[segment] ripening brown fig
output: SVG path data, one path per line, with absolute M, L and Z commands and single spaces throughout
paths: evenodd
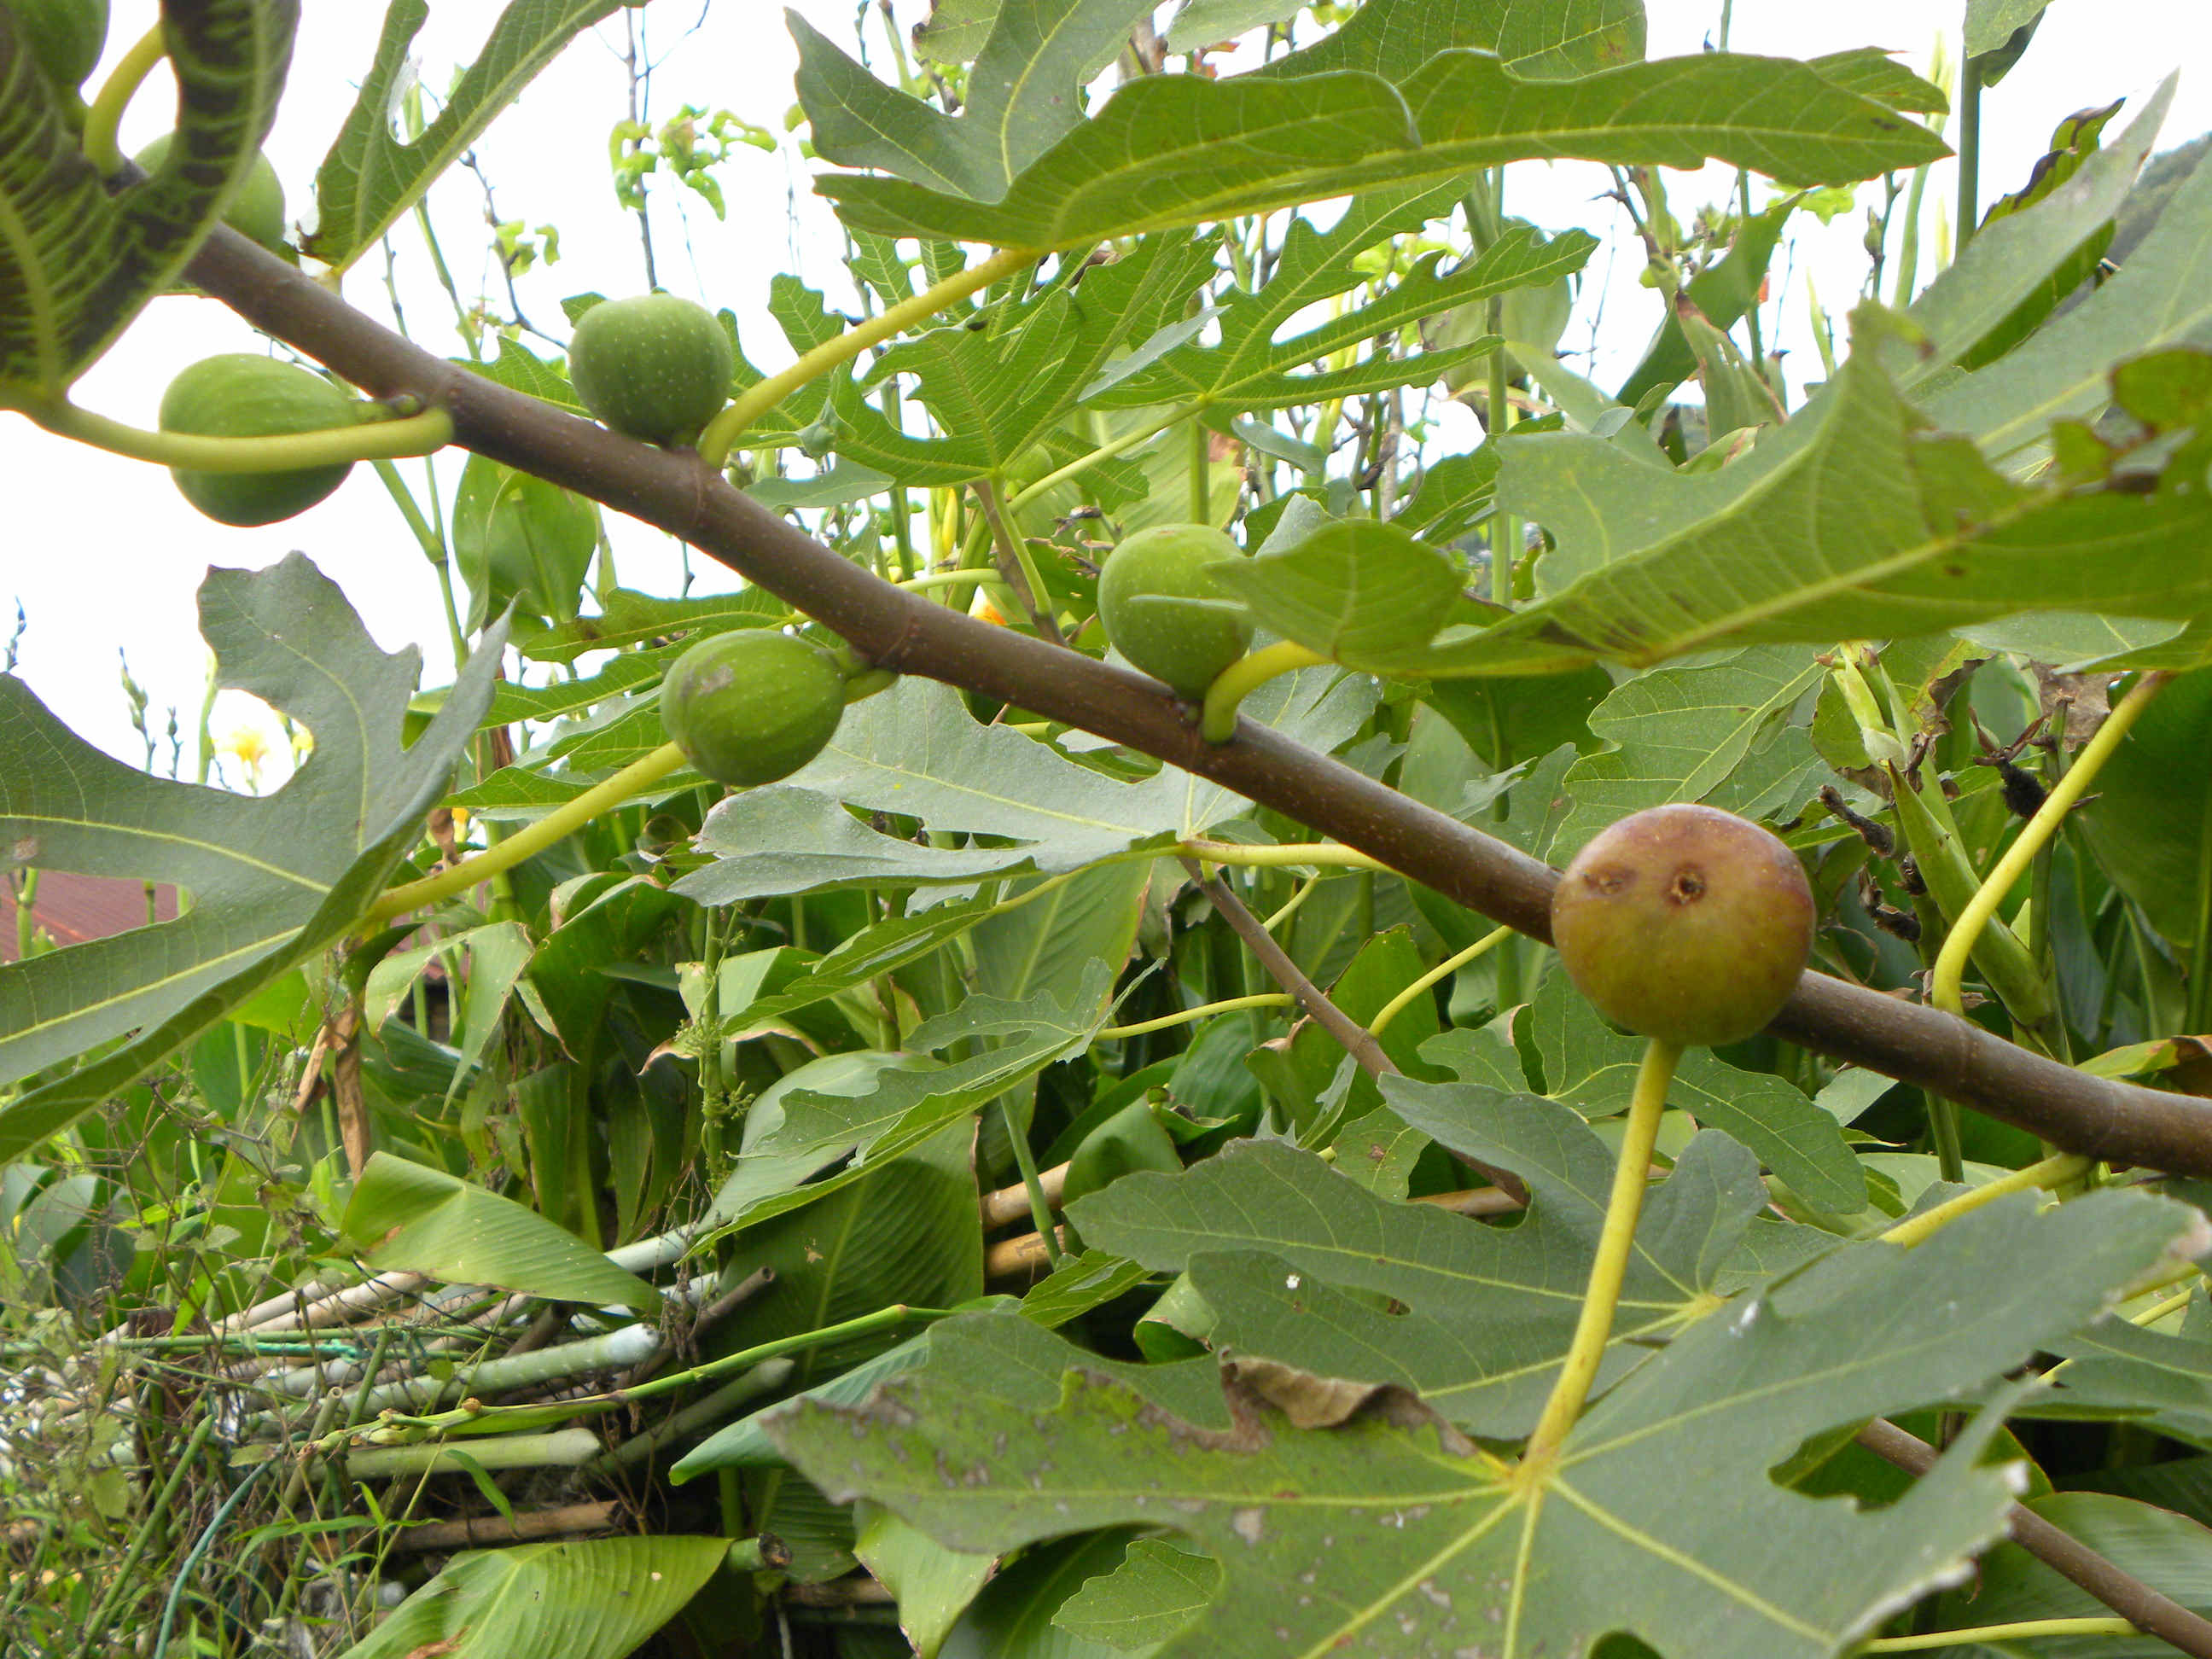
M 1553 939 L 1563 965 L 1579 990 L 1606 1018 L 1642 1036 L 1680 1046 L 1713 1046 L 1747 1038 L 1773 1019 L 1796 985 L 1809 953 L 1815 917 L 1814 896 L 1796 856 L 1765 829 L 1726 811 L 1693 804 L 1672 804 L 1639 811 L 1609 826 L 1581 850 L 1565 872 L 1551 902 Z

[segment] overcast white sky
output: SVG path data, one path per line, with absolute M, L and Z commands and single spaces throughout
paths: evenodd
M 192 596 L 207 565 L 261 566 L 301 548 L 343 587 L 382 646 L 421 643 L 434 684 L 451 672 L 434 578 L 371 471 L 362 466 L 328 501 L 291 521 L 253 532 L 219 527 L 185 506 L 161 470 L 87 451 L 0 414 L 0 495 L 8 506 L 0 557 L 0 637 L 19 602 L 28 617 L 19 672 L 90 742 L 138 760 L 117 672 L 118 647 L 152 697 L 157 727 L 174 703 L 189 740 L 205 679 Z M 560 226 L 562 260 L 523 279 L 520 297 L 533 322 L 562 335 L 560 297 L 592 289 L 618 295 L 645 286 L 638 234 L 609 185 L 607 131 L 623 109 L 621 20 L 640 18 L 656 59 L 648 113 L 656 122 L 688 101 L 782 131 L 795 58 L 778 9 L 761 0 L 659 0 L 579 40 L 477 146 L 501 217 Z M 2021 183 L 2058 118 L 2075 109 L 2146 92 L 2171 69 L 2183 71 L 2161 149 L 2212 128 L 2212 9 L 2199 0 L 2056 0 L 2022 63 L 1984 100 L 1984 204 Z M 787 268 L 846 300 L 834 220 L 790 144 L 778 155 L 743 150 L 722 173 L 729 216 L 720 224 L 697 199 L 655 182 L 654 230 L 661 285 L 735 312 L 748 356 L 771 370 L 792 356 L 763 310 L 770 276 Z M 384 8 L 359 0 L 306 5 L 289 93 L 269 147 L 295 221 L 311 213 L 313 174 L 352 101 L 352 82 L 371 58 Z M 1960 0 L 1861 0 L 1843 7 L 1786 0 L 1735 0 L 1732 49 L 1802 57 L 1865 44 L 1893 49 L 1923 71 L 1941 30 L 1957 60 Z M 1511 167 L 1507 210 L 1555 230 L 1576 224 L 1611 238 L 1620 254 L 1598 333 L 1595 380 L 1613 385 L 1638 356 L 1657 317 L 1657 297 L 1633 282 L 1642 256 L 1621 243 L 1601 171 L 1581 163 Z M 78 401 L 105 414 L 150 427 L 162 386 L 184 364 L 215 351 L 256 349 L 252 334 L 214 301 L 163 299 L 77 386 Z M 1802 366 L 1815 362 L 1806 328 L 1805 272 L 1839 319 L 1863 278 L 1863 212 L 1801 236 L 1779 303 L 1783 343 Z M 488 290 L 504 306 L 495 265 L 484 258 L 483 196 L 476 178 L 457 168 L 430 198 L 441 243 L 465 296 Z M 495 8 L 447 2 L 415 43 L 425 85 L 439 88 L 474 54 Z M 395 236 L 407 324 L 430 348 L 459 355 L 459 342 L 417 237 Z M 1697 52 L 1718 23 L 1720 0 L 1650 0 L 1651 57 Z M 675 548 L 657 532 L 617 522 L 618 568 L 624 585 L 672 593 L 680 577 Z M 171 89 L 157 76 L 134 103 L 122 137 L 133 151 L 170 125 Z M 1724 195 L 1734 175 L 1714 169 L 1669 185 L 1679 218 Z M 799 0 L 796 8 L 833 39 L 851 41 L 856 0 Z M 1609 252 L 1600 249 L 1563 349 L 1585 349 Z M 115 0 L 110 60 L 152 21 L 151 0 Z M 348 298 L 387 318 L 380 260 L 349 276 Z M 1931 177 L 1922 241 L 1925 281 L 1937 204 L 1955 196 L 1948 164 Z M 226 693 L 216 731 L 265 720 L 249 699 Z M 702 560 L 701 588 L 729 585 L 724 572 Z M 922 0 L 898 0 L 902 27 L 927 11 Z M 1474 419 L 1461 411 L 1467 446 L 1480 438 Z M 440 467 L 449 492 L 459 463 Z

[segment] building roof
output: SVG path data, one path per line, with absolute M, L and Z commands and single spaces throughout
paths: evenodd
M 149 920 L 149 884 L 137 878 L 95 876 L 70 872 L 42 869 L 32 904 L 32 922 L 62 948 L 144 927 Z M 0 881 L 0 962 L 15 961 L 17 955 L 17 908 L 13 881 Z M 152 884 L 154 920 L 170 921 L 179 914 L 177 889 L 168 884 Z

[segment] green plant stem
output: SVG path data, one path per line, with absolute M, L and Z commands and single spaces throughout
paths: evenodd
M 488 850 L 441 873 L 387 890 L 363 915 L 360 930 L 365 934 L 380 928 L 402 914 L 434 904 L 529 859 L 684 765 L 683 751 L 673 743 L 665 744 Z
M 1009 1097 L 1002 1094 L 997 1102 L 1026 1194 L 1033 1224 L 1038 1231 L 1050 1268 L 1057 1270 L 1065 1255 L 1052 1215 L 1051 1204 L 1025 1130 L 1017 1121 Z
M 717 470 L 724 465 L 735 441 L 757 417 L 787 396 L 875 344 L 997 281 L 1026 269 L 1042 256 L 1036 250 L 1007 249 L 952 276 L 804 354 L 792 367 L 750 387 L 718 414 L 703 430 L 696 447 L 701 458 Z
M 1943 1647 L 2043 1637 L 2136 1634 L 2136 1627 L 2123 1618 L 2078 1617 L 2023 1621 L 1869 1640 L 1855 1651 L 1861 1655 L 1927 1650 Z
M 256 1467 L 227 1495 L 181 1563 L 167 1595 L 157 1636 L 151 1650 L 152 1659 L 166 1659 L 176 1615 L 185 1589 L 225 1523 L 249 1495 L 260 1474 L 274 1465 L 265 1464 Z
M 2064 817 L 2168 677 L 2160 672 L 2145 674 L 2114 708 L 2062 778 L 2051 787 L 2040 808 L 2023 828 L 1959 915 L 1939 951 L 1931 981 L 1931 1000 L 1940 1008 L 1963 1017 L 1961 987 L 1965 964 L 1978 935 L 2039 850 L 2049 842 Z
M 24 408 L 22 412 L 46 430 L 127 458 L 210 473 L 243 474 L 309 468 L 359 461 L 428 454 L 448 446 L 454 437 L 452 416 L 444 410 L 432 409 L 410 416 L 304 433 L 250 438 L 225 438 L 138 429 L 64 402 Z
M 1960 122 L 1958 152 L 1957 221 L 1954 235 L 1954 258 L 1964 252 L 1975 233 L 1978 217 L 1979 107 L 1982 82 L 1978 59 L 1966 53 L 1961 67 L 1959 108 Z
M 1119 1039 L 1139 1036 L 1192 1023 L 1218 1014 L 1245 1009 L 1294 1006 L 1294 999 L 1286 993 L 1261 993 L 1222 1000 L 1149 1020 L 1122 1025 L 1103 1027 L 1094 1034 L 1097 1039 Z
M 131 1542 L 104 1598 L 84 1626 L 82 1638 L 76 1651 L 76 1659 L 90 1659 L 122 1598 L 138 1586 L 135 1571 L 159 1528 L 158 1522 L 167 1514 L 214 1428 L 212 1417 L 202 1416 L 161 1487 L 131 1533 Z
M 1006 504 L 1008 513 L 1017 513 L 1061 483 L 1195 416 L 1200 406 L 1195 402 L 1179 405 L 1149 424 L 1140 425 L 1065 465 L 1012 495 Z
M 2203 1033 L 2212 1023 L 2212 811 L 2207 812 L 2200 830 L 2194 915 L 2187 973 L 2184 1031 Z
M 1579 1415 L 1602 1361 L 1639 1218 L 1668 1088 L 1681 1054 L 1680 1046 L 1653 1039 L 1648 1042 L 1639 1068 L 1589 1284 L 1563 1368 L 1524 1452 L 1522 1468 L 1539 1471 L 1549 1465 Z
M 1224 744 L 1234 737 L 1239 706 L 1247 696 L 1270 679 L 1310 666 L 1323 665 L 1331 659 L 1294 641 L 1282 641 L 1246 653 L 1218 676 L 1204 694 L 1200 734 L 1210 743 Z
M 1209 434 L 1202 420 L 1193 418 L 1188 431 L 1188 514 L 1189 521 L 1195 524 L 1211 523 Z
M 423 516 L 395 465 L 389 459 L 377 459 L 371 465 L 436 574 L 457 670 L 466 664 L 469 654 L 466 634 L 461 622 L 452 579 L 451 562 L 441 534 Z
M 452 1455 L 459 1451 L 487 1469 L 579 1466 L 591 1462 L 603 1451 L 598 1435 L 587 1429 L 574 1428 L 544 1432 L 469 1437 L 413 1445 L 374 1446 L 349 1449 L 345 1462 L 347 1478 L 357 1481 L 459 1472 L 462 1467 Z
M 2070 1154 L 2058 1154 L 2015 1170 L 1897 1224 L 1878 1236 L 1881 1241 L 1911 1248 L 1961 1216 L 2011 1193 L 2057 1186 L 2076 1178 L 2091 1167 L 2093 1160 Z
M 1309 866 L 1329 866 L 1380 871 L 1388 867 L 1367 854 L 1337 843 L 1294 843 L 1270 846 L 1256 846 L 1194 837 L 1179 844 L 1178 850 L 1188 856 L 1217 865 L 1262 868 Z
M 158 21 L 133 44 L 106 77 L 88 109 L 82 139 L 85 155 L 105 178 L 120 168 L 124 160 L 117 141 L 121 117 L 136 92 L 155 66 L 167 56 L 165 26 Z
M 1008 515 L 1001 513 L 996 491 L 989 481 L 978 479 L 972 488 L 997 551 L 999 573 L 1040 635 L 1057 644 L 1066 645 L 1052 611 L 1050 599 L 1038 568 L 1021 538 L 1014 534 Z
M 1418 997 L 1447 976 L 1474 963 L 1510 937 L 1515 930 L 1501 925 L 1415 980 L 1382 1006 L 1369 1024 L 1370 1034 L 1379 1038 L 1388 1025 Z

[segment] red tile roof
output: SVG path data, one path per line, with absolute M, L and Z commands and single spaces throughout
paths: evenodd
M 32 921 L 61 947 L 125 932 L 146 924 L 149 919 L 147 884 L 137 878 L 100 877 L 69 872 L 41 870 L 32 908 Z M 17 908 L 12 884 L 0 881 L 0 962 L 16 958 Z M 172 920 L 178 915 L 177 890 L 172 885 L 158 883 L 154 889 L 154 916 L 159 920 Z

